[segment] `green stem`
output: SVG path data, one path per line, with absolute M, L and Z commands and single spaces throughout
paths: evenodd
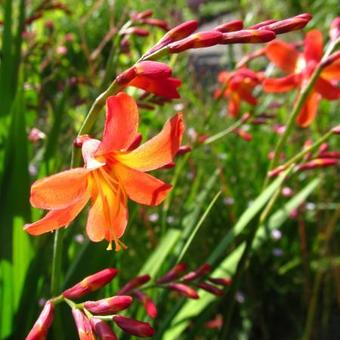
M 61 277 L 61 266 L 62 252 L 63 236 L 61 230 L 56 230 L 55 232 L 53 250 L 52 268 L 51 281 L 51 295 L 54 296 L 58 293 L 60 287 Z

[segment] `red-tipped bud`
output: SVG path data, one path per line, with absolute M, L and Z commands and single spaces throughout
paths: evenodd
M 251 117 L 251 114 L 249 112 L 245 112 L 242 116 L 241 118 L 241 122 L 244 123 L 248 121 Z
M 232 21 L 222 24 L 214 28 L 214 30 L 224 33 L 238 31 L 242 29 L 243 29 L 243 21 L 239 20 L 232 20 Z
M 89 310 L 91 312 L 95 314 L 101 314 L 103 315 L 114 314 L 127 308 L 130 306 L 133 300 L 131 296 L 126 296 L 122 295 L 120 296 L 114 296 L 110 298 L 103 299 L 95 301 L 86 301 L 84 304 L 85 308 Z
M 212 268 L 210 264 L 206 263 L 202 265 L 198 268 L 198 269 L 187 274 L 182 278 L 183 281 L 188 282 L 195 280 L 203 276 L 204 276 L 210 272 Z
M 83 279 L 83 280 L 72 287 L 68 289 L 63 292 L 63 296 L 70 299 L 76 299 L 81 297 L 89 293 L 97 290 L 101 288 L 110 282 L 115 277 L 118 272 L 118 270 L 114 268 L 107 268 Z
M 80 340 L 95 340 L 94 334 L 93 334 L 91 325 L 90 321 L 79 309 L 73 308 L 72 310 L 72 314 L 75 321 L 79 337 Z
M 130 292 L 136 288 L 137 288 L 143 285 L 151 279 L 151 278 L 148 274 L 144 275 L 138 276 L 129 281 L 125 286 L 123 286 L 117 294 L 118 295 L 123 295 Z
M 330 152 L 325 151 L 323 152 L 322 152 L 318 154 L 318 158 L 327 158 L 340 159 L 340 152 L 336 151 Z
M 198 299 L 199 297 L 199 296 L 195 290 L 189 286 L 179 283 L 171 283 L 167 285 L 168 288 L 175 291 L 188 298 L 194 299 Z
M 168 45 L 170 53 L 179 53 L 192 48 L 199 48 L 213 46 L 222 42 L 223 35 L 221 32 L 215 31 L 207 31 L 205 32 L 200 32 L 193 34 L 186 38 L 172 43 Z
M 192 151 L 192 148 L 191 147 L 187 145 L 183 145 L 182 147 L 181 145 L 176 154 L 176 156 L 180 156 L 190 152 Z
M 168 31 L 169 27 L 167 22 L 163 20 L 154 18 L 145 18 L 140 20 L 141 23 L 146 24 L 151 26 L 155 26 L 160 28 L 166 31 Z
M 101 340 L 118 340 L 117 336 L 115 334 L 107 323 L 102 320 L 101 320 L 94 317 L 92 318 L 91 318 L 90 322 L 93 330 L 96 334 Z
M 136 75 L 141 75 L 151 77 L 170 77 L 172 73 L 172 72 L 171 68 L 167 65 L 163 63 L 154 61 L 142 61 L 135 66 Z
M 134 335 L 138 337 L 150 337 L 154 335 L 154 330 L 150 325 L 149 323 L 139 321 L 125 317 L 120 315 L 117 315 L 113 317 L 113 321 L 125 332 L 129 334 Z
M 210 278 L 212 277 L 208 278 L 208 282 L 209 281 L 215 284 L 225 286 L 230 286 L 232 284 L 232 280 L 229 278 Z
M 46 138 L 46 134 L 37 128 L 32 128 L 29 133 L 28 138 L 28 140 L 32 142 L 33 143 L 35 143 L 40 140 Z
M 137 20 L 148 18 L 152 16 L 153 15 L 153 11 L 149 9 L 138 13 L 133 13 L 129 16 L 132 18 L 130 19 Z
M 281 172 L 282 172 L 287 168 L 284 166 L 280 166 L 272 170 L 268 173 L 268 177 L 270 178 L 278 176 Z
M 42 340 L 46 339 L 48 331 L 52 323 L 54 315 L 54 304 L 49 301 L 47 301 L 43 309 L 33 327 L 29 333 L 26 338 L 26 340 Z
M 129 35 L 133 35 L 140 36 L 144 37 L 149 35 L 149 31 L 145 29 L 138 27 L 131 27 L 127 29 L 121 34 Z
M 168 272 L 156 281 L 156 283 L 161 284 L 168 283 L 175 280 L 179 277 L 180 277 L 183 272 L 186 271 L 187 267 L 188 266 L 184 263 L 180 263 L 178 264 Z
M 237 129 L 233 131 L 235 133 L 244 140 L 248 142 L 252 140 L 252 135 L 249 133 L 241 129 Z
M 168 43 L 180 40 L 185 38 L 192 34 L 194 32 L 195 32 L 198 27 L 198 21 L 194 20 L 190 20 L 190 21 L 185 22 L 175 27 L 168 31 L 160 41 L 160 44 L 165 42 Z
M 244 43 L 258 43 L 267 42 L 272 40 L 275 39 L 275 33 L 271 30 L 266 30 L 262 29 L 264 30 L 244 30 L 236 32 L 224 33 L 223 35 L 222 44 Z
M 337 39 L 340 35 L 340 17 L 338 16 L 331 22 L 329 34 L 331 40 L 333 41 Z
M 340 51 L 338 51 L 332 54 L 324 60 L 321 62 L 321 66 L 324 68 L 332 64 L 340 59 Z
M 337 165 L 337 160 L 332 158 L 324 158 L 320 159 L 315 159 L 307 163 L 300 165 L 298 168 L 299 171 L 312 170 L 312 169 L 323 168 L 335 165 L 336 163 Z
M 333 134 L 339 135 L 340 133 L 340 125 L 339 125 L 337 126 L 336 126 L 331 130 Z
M 246 29 L 258 29 L 264 26 L 266 26 L 270 24 L 276 23 L 277 21 L 278 20 L 271 19 L 264 21 L 257 24 L 251 26 Z
M 158 313 L 157 310 L 157 309 L 152 299 L 147 295 L 138 290 L 137 289 L 134 293 L 136 297 L 143 305 L 145 309 L 148 316 L 154 319 L 156 318 Z
M 223 325 L 223 318 L 221 314 L 218 314 L 214 319 L 210 320 L 205 323 L 205 327 L 209 329 L 221 329 Z
M 224 294 L 223 290 L 222 290 L 219 288 L 206 282 L 201 282 L 197 284 L 198 287 L 214 295 L 219 296 L 223 296 Z
M 320 146 L 318 151 L 319 153 L 320 154 L 325 152 L 328 151 L 329 148 L 329 144 L 327 143 L 322 143 Z
M 307 13 L 305 14 L 297 15 L 297 16 L 283 20 L 275 22 L 271 24 L 261 27 L 260 30 L 264 29 L 265 30 L 271 30 L 275 32 L 276 34 L 280 34 L 304 28 L 310 20 L 311 19 L 311 15 Z

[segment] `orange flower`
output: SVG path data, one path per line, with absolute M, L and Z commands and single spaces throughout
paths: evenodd
M 271 62 L 288 74 L 287 76 L 275 79 L 265 79 L 263 85 L 266 92 L 285 92 L 295 88 L 301 89 L 308 80 L 321 60 L 323 53 L 323 38 L 320 31 L 314 29 L 306 34 L 304 42 L 304 51 L 301 53 L 292 45 L 282 41 L 276 40 L 268 44 L 266 48 L 266 54 Z M 340 89 L 334 86 L 333 82 L 340 79 L 340 62 L 337 61 L 324 68 L 312 91 L 306 101 L 297 118 L 297 123 L 302 127 L 306 127 L 310 125 L 316 116 L 319 102 L 322 97 L 329 100 L 335 100 L 340 98 Z
M 31 224 L 25 226 L 25 230 L 32 235 L 38 235 L 64 227 L 74 220 L 90 199 L 92 203 L 89 212 L 86 229 L 89 238 L 96 243 L 104 239 L 109 241 L 109 250 L 113 240 L 118 251 L 124 245 L 120 240 L 126 228 L 128 218 L 127 197 L 141 204 L 156 206 L 162 202 L 172 186 L 144 172 L 160 168 L 172 162 L 180 146 L 184 127 L 181 113 L 167 121 L 161 132 L 150 140 L 140 146 L 135 142 L 140 140 L 140 135 L 137 131 L 139 120 L 139 116 L 137 106 L 133 98 L 124 93 L 120 93 L 116 96 L 108 97 L 105 126 L 102 141 L 86 138 L 82 145 L 82 152 L 85 164 L 83 168 L 74 168 L 46 178 L 38 180 L 32 185 L 30 201 L 33 207 L 50 210 L 43 218 Z
M 223 89 L 219 89 L 215 91 L 215 98 L 221 97 L 222 95 L 229 100 L 228 106 L 228 110 L 229 114 L 233 117 L 237 117 L 239 113 L 240 109 L 241 101 L 244 101 L 251 105 L 256 105 L 258 100 L 252 95 L 252 91 L 260 82 L 260 75 L 259 75 L 247 68 L 241 68 L 231 73 L 225 71 L 221 72 L 218 77 L 218 81 L 223 84 Z

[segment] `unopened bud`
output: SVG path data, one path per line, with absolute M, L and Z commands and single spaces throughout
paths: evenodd
M 148 316 L 154 319 L 156 318 L 158 313 L 157 310 L 157 309 L 152 299 L 147 295 L 138 290 L 137 289 L 134 293 L 136 297 L 143 305 L 145 309 Z
M 52 302 L 48 300 L 45 304 L 43 309 L 33 327 L 29 333 L 26 338 L 26 340 L 42 340 L 46 339 L 48 331 L 53 321 L 54 313 L 54 306 Z
M 118 296 L 115 296 L 108 298 L 95 301 L 86 301 L 84 304 L 85 308 L 89 310 L 91 312 L 95 314 L 101 314 L 103 315 L 114 314 L 127 308 L 130 306 L 133 300 L 131 296 L 127 296 L 122 295 Z
M 131 28 L 127 28 L 124 32 L 121 33 L 126 35 L 130 35 L 143 36 L 141 37 L 147 36 L 149 35 L 149 31 L 145 29 L 138 27 L 129 27 Z
M 222 24 L 214 28 L 214 30 L 224 33 L 238 31 L 242 29 L 243 29 L 243 21 L 239 20 L 232 20 L 232 21 Z
M 225 286 L 230 286 L 232 284 L 232 280 L 229 278 L 214 278 L 210 277 L 209 279 L 208 277 L 208 281 L 209 281 L 215 284 Z
M 95 340 L 94 334 L 93 334 L 91 325 L 90 321 L 79 309 L 73 308 L 72 310 L 72 314 L 76 325 L 79 337 L 80 340 Z
M 224 33 L 223 35 L 222 44 L 245 43 L 256 43 L 267 42 L 272 40 L 275 39 L 275 34 L 273 30 L 265 29 L 267 30 L 252 30 L 246 29 L 248 30 L 244 30 L 236 32 Z
M 120 315 L 113 316 L 113 320 L 117 325 L 119 327 L 125 332 L 129 334 L 134 335 L 138 337 L 150 337 L 154 335 L 154 330 L 150 325 L 149 323 L 139 321 L 125 317 Z
M 198 287 L 214 295 L 219 296 L 223 296 L 224 294 L 223 290 L 213 285 L 206 282 L 201 282 L 197 284 Z
M 186 282 L 189 282 L 201 277 L 207 274 L 211 271 L 212 268 L 210 264 L 206 263 L 202 265 L 197 269 L 185 275 L 182 280 Z
M 89 135 L 86 134 L 86 135 L 77 136 L 74 140 L 73 143 L 74 147 L 78 148 L 82 148 L 83 143 L 88 140 L 91 139 Z
M 168 45 L 169 51 L 171 53 L 179 53 L 192 48 L 197 48 L 208 47 L 216 45 L 221 43 L 223 36 L 222 32 L 214 31 L 206 31 L 204 32 L 200 32 L 193 34 L 186 38 L 172 43 Z
M 168 43 L 177 41 L 185 38 L 192 34 L 194 32 L 195 32 L 198 27 L 198 21 L 196 20 L 191 20 L 186 22 L 185 22 L 173 28 L 167 32 L 161 40 L 160 43 L 168 42 L 166 43 Z
M 120 85 L 125 86 L 126 85 L 136 77 L 136 70 L 135 66 L 132 67 L 126 70 L 122 73 L 117 76 L 116 79 L 116 83 Z
M 192 151 L 192 148 L 191 147 L 187 145 L 182 145 L 184 146 L 180 146 L 176 154 L 176 156 L 178 156 L 183 155 Z
M 179 283 L 171 283 L 167 285 L 168 288 L 175 291 L 188 298 L 194 299 L 198 299 L 199 297 L 199 296 L 195 290 L 189 286 Z
M 321 159 L 315 159 L 307 163 L 300 165 L 298 168 L 299 171 L 311 170 L 319 168 L 324 168 L 332 166 L 337 164 L 337 160 L 332 158 L 323 158 Z
M 112 280 L 117 274 L 118 270 L 114 268 L 107 268 L 92 275 L 87 277 L 72 287 L 68 289 L 63 292 L 63 296 L 67 298 L 72 299 L 79 298 L 104 286 Z
M 323 152 L 322 152 L 318 154 L 318 158 L 327 158 L 340 159 L 340 152 L 338 151 L 331 151 L 333 152 L 329 151 L 325 151 Z
M 46 134 L 37 128 L 32 128 L 29 133 L 28 138 L 32 143 L 35 143 L 40 140 L 46 138 Z
M 118 340 L 117 336 L 115 334 L 111 328 L 107 323 L 102 320 L 101 320 L 94 317 L 90 319 L 90 321 L 92 328 L 98 337 L 102 340 Z
M 324 68 L 330 65 L 339 60 L 340 60 L 340 51 L 338 51 L 334 53 L 329 56 L 321 62 L 321 67 Z
M 244 130 L 240 129 L 235 129 L 233 132 L 235 133 L 244 140 L 248 142 L 250 142 L 252 139 L 252 135 Z
M 163 20 L 154 18 L 145 18 L 140 20 L 141 23 L 146 24 L 151 26 L 155 26 L 160 28 L 164 30 L 164 31 L 168 31 L 169 27 L 167 22 Z
M 258 29 L 264 26 L 266 26 L 270 24 L 276 23 L 277 21 L 278 20 L 270 19 L 265 21 L 264 21 L 251 26 L 246 29 Z
M 283 20 L 278 21 L 268 25 L 264 26 L 261 27 L 260 30 L 264 29 L 265 30 L 271 30 L 275 32 L 276 34 L 280 34 L 292 31 L 301 29 L 305 27 L 312 17 L 310 14 L 306 13 L 304 14 L 298 15 L 294 17 Z
M 278 176 L 281 172 L 282 172 L 287 168 L 284 166 L 280 166 L 272 170 L 268 173 L 268 177 L 270 178 Z
M 135 66 L 135 69 L 136 75 L 140 75 L 152 77 L 170 77 L 172 73 L 172 72 L 171 68 L 167 65 L 163 63 L 154 61 L 142 61 Z
M 161 284 L 167 283 L 175 280 L 182 275 L 183 272 L 186 271 L 187 267 L 188 266 L 184 263 L 178 263 L 177 265 L 164 275 L 156 281 L 156 283 Z
M 144 275 L 138 276 L 129 281 L 126 285 L 121 288 L 117 294 L 118 295 L 123 295 L 130 292 L 136 288 L 137 288 L 143 285 L 151 279 L 150 275 L 146 275 L 148 274 Z
M 337 126 L 336 126 L 331 130 L 333 134 L 339 135 L 340 133 L 340 125 L 339 125 Z
M 334 41 L 335 40 L 340 36 L 340 17 L 338 16 L 331 22 L 329 34 L 330 38 L 330 40 Z
M 134 20 L 138 20 L 148 18 L 152 16 L 153 15 L 153 11 L 149 9 L 138 13 L 134 13 L 129 16 Z

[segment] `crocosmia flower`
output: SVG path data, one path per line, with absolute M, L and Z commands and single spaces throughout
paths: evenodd
M 25 226 L 25 230 L 32 235 L 39 235 L 69 225 L 91 199 L 91 205 L 87 219 L 86 232 L 91 241 L 97 242 L 106 239 L 109 243 L 109 250 L 113 241 L 118 251 L 123 244 L 120 240 L 126 228 L 128 217 L 127 202 L 128 198 L 141 204 L 152 206 L 160 204 L 165 198 L 171 186 L 145 172 L 163 167 L 172 162 L 180 146 L 184 127 L 181 114 L 177 114 L 166 122 L 160 133 L 142 145 L 138 146 L 141 139 L 137 131 L 139 123 L 139 116 L 137 106 L 133 98 L 123 92 L 117 95 L 109 97 L 106 104 L 106 121 L 102 141 L 85 137 L 82 146 L 82 153 L 84 161 L 84 167 L 71 169 L 43 179 L 38 180 L 32 185 L 30 201 L 33 207 L 50 210 L 43 218 L 31 224 Z
M 276 40 L 268 44 L 266 48 L 266 54 L 270 61 L 283 71 L 289 75 L 275 79 L 265 79 L 263 85 L 266 92 L 284 92 L 289 91 L 294 88 L 301 90 L 306 83 L 310 78 L 315 69 L 321 60 L 323 53 L 323 38 L 320 31 L 314 29 L 306 34 L 304 42 L 304 51 L 300 52 L 292 45 L 280 40 Z M 337 61 L 324 68 L 312 91 L 306 101 L 297 118 L 298 125 L 302 127 L 306 127 L 310 125 L 314 119 L 316 115 L 320 99 L 324 98 L 328 100 L 335 100 L 340 98 L 340 89 L 333 84 L 340 79 L 340 62 Z
M 228 110 L 229 114 L 233 117 L 237 117 L 239 113 L 240 109 L 241 102 L 244 101 L 253 106 L 257 104 L 257 99 L 253 96 L 252 92 L 256 85 L 260 83 L 261 76 L 247 68 L 241 68 L 233 72 L 228 72 L 224 71 L 220 73 L 218 77 L 218 81 L 222 84 L 222 89 L 217 89 L 215 92 L 215 98 L 219 98 L 222 96 L 228 99 Z

